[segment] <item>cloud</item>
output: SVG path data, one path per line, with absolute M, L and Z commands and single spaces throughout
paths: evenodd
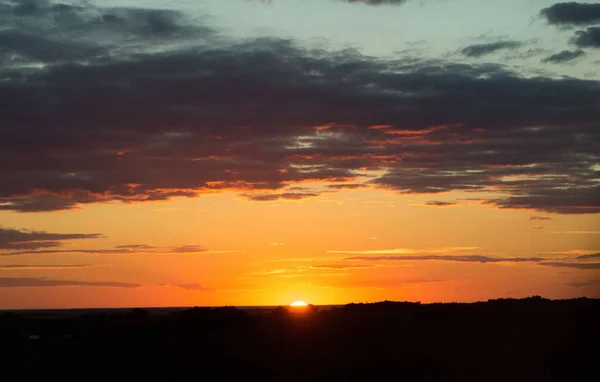
M 564 25 L 582 25 L 594 23 L 600 23 L 600 4 L 589 4 L 573 2 L 569 2 L 565 3 L 558 3 L 543 9 L 540 11 L 540 15 L 546 18 L 549 24 Z
M 137 288 L 142 286 L 140 284 L 117 282 L 97 282 L 89 281 L 67 280 L 53 280 L 45 278 L 4 278 L 0 277 L 0 288 L 17 287 L 48 287 L 71 286 L 103 287 L 130 288 Z
M 519 263 L 524 262 L 540 262 L 544 260 L 543 258 L 534 257 L 522 258 L 524 257 L 506 258 L 502 258 L 474 255 L 467 255 L 463 256 L 451 255 L 415 255 L 411 256 L 374 256 L 370 257 L 366 256 L 350 257 L 345 260 L 352 261 L 448 261 L 461 262 L 484 263 L 490 263 L 513 262 Z
M 578 260 L 582 260 L 595 259 L 600 258 L 600 253 L 592 253 L 594 254 L 589 254 L 581 255 L 576 258 Z
M 597 81 L 518 74 L 510 65 L 456 63 L 446 58 L 430 59 L 411 54 L 392 60 L 365 56 L 353 50 L 312 50 L 285 39 L 266 38 L 234 40 L 206 24 L 172 11 L 97 7 L 87 3 L 74 6 L 43 2 L 26 12 L 13 3 L 0 5 L 4 37 L 27 35 L 27 43 L 13 44 L 0 52 L 0 110 L 0 173 L 0 210 L 32 213 L 74 209 L 89 203 L 148 203 L 234 190 L 250 201 L 298 200 L 317 196 L 321 192 L 290 190 L 311 181 L 325 183 L 328 193 L 343 189 L 342 184 L 357 184 L 409 194 L 435 194 L 458 191 L 496 195 L 480 201 L 486 206 L 565 214 L 600 213 L 600 188 L 595 167 L 599 147 L 600 85 Z
M 551 217 L 541 216 L 530 216 L 528 220 L 535 221 L 545 221 L 552 220 L 552 218 Z
M 541 60 L 541 62 L 548 63 L 561 63 L 568 62 L 580 57 L 584 56 L 586 54 L 582 49 L 578 49 L 573 51 L 564 50 L 559 53 L 553 54 Z
M 397 288 L 409 285 L 418 284 L 435 283 L 447 281 L 442 279 L 414 278 L 399 279 L 393 278 L 395 279 L 378 279 L 372 280 L 366 279 L 352 279 L 329 282 L 325 284 L 320 284 L 327 287 L 340 288 L 347 288 L 351 289 L 358 288 L 369 288 L 380 289 Z
M 455 252 L 470 251 L 475 250 L 480 248 L 478 247 L 441 247 L 439 248 L 423 248 L 419 249 L 415 248 L 398 248 L 390 249 L 368 250 L 331 250 L 325 251 L 328 253 L 357 254 L 407 254 L 430 253 L 442 253 Z
M 202 285 L 198 284 L 178 284 L 180 285 L 175 285 L 179 288 L 191 291 L 202 292 L 213 292 L 216 291 L 212 288 L 206 287 Z
M 546 266 L 563 268 L 586 269 L 600 269 L 600 263 L 579 263 L 559 262 L 545 262 L 539 264 Z
M 157 249 L 157 247 L 151 245 L 145 244 L 133 244 L 131 245 L 119 245 L 114 248 L 119 249 L 138 250 L 150 250 Z
M 468 46 L 460 50 L 460 53 L 468 57 L 472 57 L 476 58 L 480 57 L 496 52 L 500 50 L 512 50 L 521 47 L 523 43 L 516 41 L 501 41 L 499 42 L 488 43 L 480 44 L 476 44 Z
M 76 248 L 62 249 L 45 249 L 19 250 L 11 252 L 0 253 L 0 256 L 34 255 L 55 254 L 65 254 L 69 253 L 99 255 L 103 255 L 140 254 L 188 254 L 199 253 L 206 254 L 229 253 L 243 253 L 245 250 L 233 249 L 208 249 L 202 246 L 196 245 L 188 245 L 176 247 L 160 247 L 142 244 L 136 244 L 132 245 L 119 245 L 113 248 L 103 249 Z
M 42 248 L 47 248 L 58 247 L 62 245 L 62 241 L 68 240 L 87 239 L 101 238 L 103 236 L 99 234 L 70 234 L 50 233 L 43 231 L 30 231 L 11 228 L 4 228 L 0 226 L 0 250 L 32 250 Z
M 428 201 L 424 204 L 427 206 L 436 207 L 451 207 L 459 205 L 455 202 L 437 201 Z
M 575 37 L 572 38 L 570 42 L 580 47 L 600 48 L 600 27 L 590 27 L 585 30 L 577 31 Z
M 0 265 L 0 269 L 7 270 L 17 269 L 18 270 L 38 270 L 45 269 L 43 270 L 56 269 L 70 269 L 85 268 L 89 268 L 104 267 L 109 265 L 107 264 L 98 265 L 90 264 L 44 264 L 40 265 L 22 264 L 11 264 L 9 265 Z
M 366 185 L 360 184 L 332 184 L 327 186 L 328 188 L 337 190 L 348 189 L 356 189 L 366 187 Z
M 581 288 L 585 287 L 594 286 L 598 284 L 600 284 L 600 280 L 596 279 L 596 280 L 583 281 L 579 282 L 573 282 L 565 283 L 564 285 L 577 288 Z
M 354 269 L 369 268 L 373 268 L 373 265 L 361 264 L 320 264 L 318 265 L 311 265 L 310 268 L 317 269 L 334 269 L 341 270 Z
M 172 249 L 172 252 L 181 253 L 192 253 L 205 252 L 208 250 L 207 249 L 201 246 L 193 245 L 186 245 L 188 246 L 183 246 L 177 247 Z
M 266 201 L 289 200 L 300 200 L 312 197 L 316 197 L 321 195 L 318 193 L 313 193 L 291 192 L 279 194 L 241 194 L 241 196 L 249 200 L 256 201 Z
M 14 265 L 0 265 L 0 270 L 59 270 L 66 269 L 89 268 L 100 267 L 105 266 L 109 265 L 102 265 L 80 264 L 58 265 L 39 265 L 19 264 Z

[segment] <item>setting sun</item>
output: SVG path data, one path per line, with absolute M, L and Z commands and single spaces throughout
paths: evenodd
M 302 301 L 296 301 L 292 303 L 289 305 L 292 307 L 306 307 L 309 305 L 306 302 Z

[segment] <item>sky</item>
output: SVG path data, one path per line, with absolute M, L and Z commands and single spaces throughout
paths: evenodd
M 593 2 L 563 3 L 541 0 L 306 0 L 100 1 L 0 0 L 0 309 L 254 305 L 284 305 L 299 300 L 318 305 L 388 300 L 432 302 L 471 301 L 539 295 L 552 299 L 600 296 L 600 4 Z

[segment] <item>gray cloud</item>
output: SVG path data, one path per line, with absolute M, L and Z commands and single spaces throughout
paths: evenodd
M 496 52 L 500 50 L 510 50 L 515 49 L 520 47 L 524 44 L 517 41 L 502 41 L 498 42 L 480 44 L 476 44 L 468 46 L 460 50 L 460 53 L 468 57 L 480 57 Z
M 113 248 L 105 249 L 88 249 L 84 248 L 64 249 L 41 249 L 37 248 L 30 250 L 18 250 L 10 252 L 0 253 L 0 256 L 36 255 L 55 254 L 65 254 L 69 253 L 98 255 L 143 254 L 171 254 L 178 253 L 182 254 L 193 253 L 228 253 L 243 252 L 240 250 L 210 250 L 198 245 L 188 245 L 176 247 L 159 247 L 143 244 L 135 244 L 133 245 L 119 245 Z
M 580 57 L 584 56 L 586 54 L 583 50 L 579 49 L 574 51 L 564 50 L 555 54 L 553 54 L 541 60 L 542 62 L 547 63 L 561 63 L 568 62 Z
M 132 288 L 137 288 L 142 286 L 140 284 L 117 282 L 96 282 L 88 281 L 66 280 L 53 280 L 45 278 L 4 278 L 0 277 L 0 288 L 17 287 L 48 287 L 71 286 L 103 287 Z
M 542 212 L 573 214 L 600 212 L 600 191 L 593 166 L 599 158 L 600 83 L 570 78 L 524 77 L 499 64 L 466 64 L 409 56 L 395 60 L 374 59 L 351 50 L 331 51 L 305 49 L 284 39 L 228 40 L 209 27 L 169 11 L 154 13 L 159 20 L 155 26 L 145 11 L 84 5 L 57 11 L 52 3 L 42 2 L 32 11 L 14 11 L 14 5 L 6 5 L 0 21 L 10 32 L 94 48 L 77 50 L 82 56 L 59 59 L 29 52 L 44 44 L 11 45 L 10 52 L 0 52 L 1 109 L 0 122 L 0 211 L 37 212 L 74 209 L 83 204 L 116 201 L 126 203 L 149 202 L 234 190 L 252 201 L 293 200 L 319 195 L 315 192 L 292 192 L 290 188 L 317 181 L 338 185 L 362 183 L 403 193 L 438 193 L 456 190 L 494 192 L 498 197 L 480 201 L 491 207 L 529 209 Z M 383 175 L 364 177 L 369 170 Z
M 551 217 L 541 216 L 530 216 L 528 220 L 535 221 L 545 221 L 552 220 L 552 218 Z
M 593 253 L 595 254 L 591 254 L 581 255 L 577 257 L 577 260 L 581 260 L 596 259 L 600 258 L 600 253 Z
M 570 42 L 580 47 L 600 48 L 600 27 L 590 27 L 585 30 L 577 31 L 575 37 L 572 38 Z
M 600 23 L 600 4 L 595 4 L 571 2 L 565 3 L 558 3 L 543 9 L 540 12 L 541 16 L 545 17 L 550 24 L 565 25 L 582 25 L 594 23 Z
M 458 204 L 455 202 L 437 201 L 427 201 L 425 204 L 425 205 L 435 207 L 448 207 L 455 206 Z
M 584 269 L 600 269 L 600 263 L 579 263 L 559 262 L 543 262 L 545 263 L 541 263 L 541 265 L 553 267 L 565 268 Z
M 540 262 L 544 260 L 543 258 L 534 257 L 526 258 L 500 258 L 475 255 L 413 255 L 411 256 L 362 256 L 345 258 L 346 260 L 353 261 L 434 261 L 450 261 L 461 262 L 484 263 L 516 262 L 518 263 L 523 262 Z
M 101 238 L 103 235 L 97 234 L 70 234 L 50 233 L 42 231 L 29 231 L 10 228 L 4 228 L 0 226 L 0 250 L 32 250 L 42 248 L 58 247 L 62 245 L 62 241 L 68 240 Z

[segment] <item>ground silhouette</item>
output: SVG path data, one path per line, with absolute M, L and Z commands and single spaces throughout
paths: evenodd
M 502 299 L 476 303 L 427 304 L 388 301 L 368 304 L 352 304 L 327 309 L 311 306 L 304 309 L 281 308 L 248 310 L 233 307 L 188 309 L 168 312 L 139 309 L 117 313 L 56 314 L 48 315 L 23 312 L 0 314 L 0 370 L 4 374 L 14 371 L 23 379 L 42 378 L 112 380 L 117 379 L 184 381 L 196 379 L 270 381 L 531 381 L 599 381 L 600 337 L 600 299 L 549 300 L 535 296 L 524 299 Z

